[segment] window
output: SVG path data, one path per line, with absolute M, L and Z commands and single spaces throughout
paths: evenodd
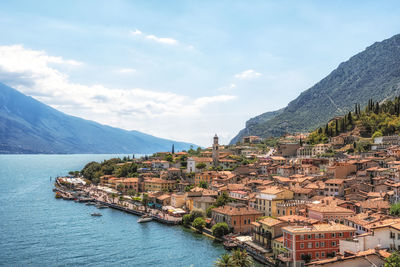
M 334 241 L 332 241 L 332 245 L 333 247 L 336 246 L 336 242 Z
M 343 237 L 343 233 L 339 233 L 339 237 Z
M 325 242 L 321 242 L 321 247 L 325 247 Z
M 250 219 L 248 219 L 248 224 L 250 224 Z
M 244 224 L 246 224 L 246 220 L 244 220 Z
M 300 235 L 300 239 L 303 240 L 304 240 L 304 235 Z
M 400 233 L 398 233 L 398 240 L 400 240 Z
M 300 243 L 300 248 L 303 249 L 304 247 L 304 243 Z
M 391 232 L 390 233 L 390 238 L 393 239 L 395 238 L 395 233 Z
M 319 258 L 319 252 L 316 252 L 315 255 L 316 258 Z
M 312 243 L 310 242 L 308 242 L 308 248 L 312 248 Z
M 313 238 L 312 237 L 310 234 L 306 237 L 309 239 Z
M 321 252 L 321 257 L 324 258 L 325 256 L 325 252 Z
M 319 242 L 316 242 L 315 245 L 316 248 L 319 248 Z
M 234 219 L 234 225 L 236 225 L 236 221 Z
M 332 233 L 332 237 L 335 238 L 336 236 L 336 234 L 334 233 Z
M 325 234 L 320 234 L 320 238 L 325 238 Z

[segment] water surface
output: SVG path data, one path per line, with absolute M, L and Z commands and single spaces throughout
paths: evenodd
M 190 266 L 212 266 L 213 261 L 225 252 L 222 246 L 205 237 L 178 226 L 168 226 L 153 222 L 138 225 L 136 216 L 111 209 L 101 209 L 102 217 L 91 217 L 90 213 L 98 211 L 95 207 L 69 201 L 55 199 L 52 191 L 54 178 L 58 175 L 65 175 L 71 170 L 79 170 L 89 161 L 100 161 L 116 155 L 0 155 L 0 266 L 7 266 Z

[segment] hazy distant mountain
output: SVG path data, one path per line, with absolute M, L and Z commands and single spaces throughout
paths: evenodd
M 17 91 L 1 83 L 0 84 L 0 153 L 119 153 L 151 153 L 159 151 L 170 151 L 173 143 L 176 151 L 190 148 L 192 144 L 159 138 L 136 131 L 129 131 L 104 125 L 98 123 L 67 115 Z
M 377 42 L 367 48 L 362 52 L 352 57 L 347 61 L 341 64 L 330 74 L 315 85 L 302 93 L 285 108 L 274 112 L 268 112 L 258 116 L 246 122 L 246 127 L 230 142 L 233 143 L 239 140 L 244 136 L 249 135 L 257 135 L 262 137 L 279 136 L 287 132 L 291 132 L 306 131 L 314 129 L 327 122 L 333 117 L 344 114 L 353 109 L 356 102 L 365 105 L 370 98 L 380 101 L 400 94 L 400 34 L 381 42 Z

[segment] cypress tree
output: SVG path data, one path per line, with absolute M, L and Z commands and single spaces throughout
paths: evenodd
M 339 120 L 335 119 L 335 135 L 338 135 L 339 134 L 339 130 L 338 121 Z
M 377 114 L 378 114 L 380 110 L 379 105 L 379 104 L 377 101 L 374 107 L 374 113 Z
M 347 116 L 347 118 L 349 125 L 353 125 L 353 121 L 351 112 L 349 112 Z
M 324 133 L 328 136 L 329 136 L 329 129 L 328 124 L 326 124 Z
M 318 134 L 322 134 L 322 129 L 321 126 L 318 130 Z

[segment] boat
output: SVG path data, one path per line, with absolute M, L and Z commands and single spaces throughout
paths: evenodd
M 91 216 L 102 216 L 102 214 L 100 213 L 92 213 Z
M 150 216 L 146 214 L 142 216 L 138 219 L 138 221 L 136 222 L 141 223 L 148 222 L 152 220 L 153 218 Z
M 95 206 L 99 209 L 103 209 L 108 208 L 108 206 L 99 204 L 98 204 Z
M 84 205 L 90 206 L 91 205 L 95 205 L 95 203 L 93 202 L 88 202 Z
M 236 242 L 229 240 L 224 242 L 223 241 L 223 245 L 226 250 L 230 250 L 234 249 L 238 247 L 238 244 Z

